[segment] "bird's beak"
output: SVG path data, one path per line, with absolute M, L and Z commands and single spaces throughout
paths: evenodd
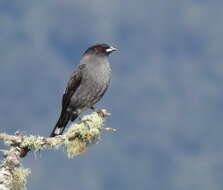
M 106 52 L 109 53 L 114 52 L 112 51 L 117 51 L 117 48 L 110 46 L 107 50 L 106 48 Z

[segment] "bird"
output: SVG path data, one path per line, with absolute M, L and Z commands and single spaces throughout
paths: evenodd
M 72 74 L 69 80 L 66 88 L 63 95 L 62 100 L 62 107 L 60 116 L 50 135 L 50 137 L 61 135 L 69 121 L 73 122 L 77 118 L 78 118 L 80 114 L 90 108 L 94 110 L 94 105 L 101 99 L 107 90 L 110 82 L 111 76 L 111 67 L 109 62 L 108 57 L 111 53 L 117 50 L 116 48 L 107 44 L 103 43 L 101 44 L 97 44 L 90 47 L 84 52 L 82 56 L 79 64 Z

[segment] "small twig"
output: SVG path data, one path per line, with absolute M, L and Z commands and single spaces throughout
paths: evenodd
M 101 128 L 101 130 L 107 131 L 111 131 L 116 132 L 117 130 L 118 129 L 110 128 Z

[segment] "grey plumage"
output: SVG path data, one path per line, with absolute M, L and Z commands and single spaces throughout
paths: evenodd
M 111 52 L 116 50 L 116 49 L 106 44 L 97 44 L 87 49 L 83 55 L 79 65 L 73 73 L 68 83 L 63 96 L 62 103 L 62 108 L 61 112 L 60 117 L 53 130 L 50 136 L 52 137 L 58 135 L 62 134 L 67 124 L 70 120 L 73 121 L 77 118 L 80 113 L 91 107 L 100 100 L 106 91 L 108 87 L 111 76 L 111 70 L 110 65 L 108 60 L 108 56 Z

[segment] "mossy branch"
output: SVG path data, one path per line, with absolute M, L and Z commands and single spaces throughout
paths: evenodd
M 0 190 L 21 190 L 25 187 L 26 183 L 26 178 L 30 172 L 29 170 L 23 168 L 20 163 L 20 158 L 26 156 L 26 153 L 30 150 L 40 151 L 44 149 L 56 149 L 62 146 L 70 159 L 76 156 L 85 151 L 88 145 L 92 144 L 96 142 L 100 139 L 100 134 L 101 130 L 114 131 L 116 129 L 106 128 L 102 128 L 105 121 L 105 116 L 111 115 L 105 110 L 101 110 L 88 115 L 84 116 L 81 121 L 76 123 L 72 124 L 66 132 L 62 135 L 54 137 L 31 136 L 24 136 L 17 132 L 15 135 L 9 135 L 5 133 L 0 133 L 0 139 L 4 141 L 5 144 L 10 146 L 10 150 L 0 150 L 4 153 L 4 158 L 1 162 L 0 171 Z

